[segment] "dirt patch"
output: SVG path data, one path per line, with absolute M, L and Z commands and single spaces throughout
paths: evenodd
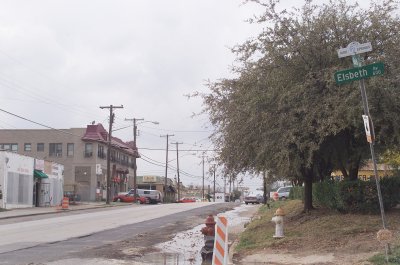
M 325 209 L 317 209 L 309 214 L 302 213 L 294 206 L 294 210 L 284 217 L 284 223 L 285 239 L 272 239 L 274 232 L 274 225 L 271 221 L 272 211 L 263 215 L 261 220 L 257 220 L 248 227 L 255 230 L 254 236 L 241 237 L 242 240 L 260 240 L 252 245 L 247 249 L 243 249 L 234 255 L 235 264 L 333 264 L 371 264 L 365 260 L 379 253 L 384 253 L 384 247 L 376 240 L 376 234 L 382 226 L 380 215 L 362 215 L 342 214 Z M 400 209 L 395 209 L 386 213 L 388 221 L 389 228 L 394 234 L 394 245 L 399 245 L 400 213 Z M 264 234 L 260 236 L 262 230 Z

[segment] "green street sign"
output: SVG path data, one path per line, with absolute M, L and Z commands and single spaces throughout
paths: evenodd
M 339 71 L 334 74 L 334 77 L 337 84 L 341 84 L 371 77 L 379 75 L 382 75 L 384 72 L 384 64 L 382 63 L 373 63 L 375 64 L 371 64 L 360 67 Z

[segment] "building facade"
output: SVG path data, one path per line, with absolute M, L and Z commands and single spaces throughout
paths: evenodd
M 85 201 L 92 201 L 104 199 L 106 195 L 107 179 L 107 153 L 108 133 L 100 123 L 96 125 L 89 125 L 85 128 L 76 128 L 55 130 L 53 129 L 30 129 L 0 130 L 0 150 L 7 150 L 20 154 L 58 163 L 64 165 L 64 192 L 73 193 L 76 198 Z M 111 195 L 126 191 L 133 186 L 133 159 L 138 158 L 138 152 L 134 147 L 133 142 L 124 142 L 118 138 L 112 136 L 111 143 L 111 153 L 110 157 L 111 165 Z
M 358 178 L 361 180 L 368 181 L 375 178 L 373 165 L 372 161 L 367 161 L 369 162 L 365 165 L 361 166 L 358 171 Z M 393 174 L 394 169 L 390 165 L 384 164 L 377 164 L 377 173 L 379 178 L 390 176 L 394 175 Z M 341 171 L 334 171 L 331 175 L 331 177 L 335 180 L 342 180 L 344 179 L 343 175 Z
M 22 208 L 38 206 L 54 206 L 60 203 L 63 196 L 63 174 L 64 169 L 63 165 L 52 162 L 37 159 L 12 152 L 0 151 L 0 208 L 10 209 L 15 208 Z
M 177 198 L 177 192 L 176 183 L 174 183 L 171 179 L 167 178 L 167 186 L 165 186 L 165 177 L 159 176 L 137 176 L 137 185 L 138 189 L 155 190 L 156 190 L 160 191 L 163 196 L 166 196 L 165 199 L 166 202 L 175 202 Z

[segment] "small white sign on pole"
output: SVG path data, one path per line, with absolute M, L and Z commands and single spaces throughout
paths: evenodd
M 338 50 L 338 57 L 341 58 L 354 55 L 363 53 L 367 52 L 372 51 L 372 46 L 370 42 L 361 44 L 357 42 L 351 42 L 346 48 L 342 48 Z
M 98 175 L 102 175 L 102 171 L 101 164 L 96 164 L 96 174 Z
M 372 143 L 372 137 L 370 129 L 369 121 L 369 117 L 366 115 L 362 115 L 364 123 L 365 130 L 366 134 L 367 140 L 369 143 Z

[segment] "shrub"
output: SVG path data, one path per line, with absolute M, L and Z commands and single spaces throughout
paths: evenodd
M 321 182 L 313 184 L 313 196 L 315 203 L 329 208 L 334 209 L 341 211 L 343 211 L 344 210 L 343 201 L 342 197 L 340 196 L 339 189 L 339 182 L 330 180 L 328 181 Z
M 301 186 L 295 186 L 291 188 L 289 196 L 290 199 L 296 199 L 303 200 L 304 196 L 304 188 Z
M 343 212 L 375 213 L 379 212 L 380 208 L 375 180 L 373 179 L 369 181 L 356 180 L 354 181 L 326 181 L 314 184 L 313 189 L 313 197 L 316 204 Z M 397 205 L 400 201 L 400 176 L 394 176 L 392 177 L 385 177 L 380 180 L 380 183 L 384 207 L 387 210 Z
M 337 181 L 329 180 L 313 184 L 313 203 L 315 204 L 342 212 L 355 213 L 379 213 L 380 209 L 375 179 L 371 179 L 370 181 L 364 181 L 360 180 L 350 181 L 346 180 L 342 181 Z M 394 176 L 386 177 L 380 179 L 380 184 L 383 201 L 384 209 L 388 210 L 400 203 L 400 173 Z M 304 196 L 304 187 L 296 187 L 292 187 L 289 198 L 303 200 Z

